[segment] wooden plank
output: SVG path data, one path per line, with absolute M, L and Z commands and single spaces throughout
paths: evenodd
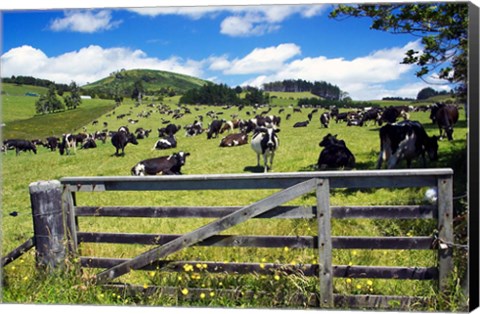
M 62 197 L 62 210 L 65 216 L 66 238 L 67 239 L 68 251 L 72 256 L 78 254 L 77 224 L 77 220 L 75 214 L 75 207 L 74 192 L 69 191 L 64 185 L 63 190 L 61 197 Z
M 197 243 L 191 246 L 235 247 L 280 248 L 288 247 L 293 249 L 298 248 L 317 248 L 316 237 L 308 236 L 243 236 L 221 235 L 216 235 Z M 108 233 L 78 232 L 78 238 L 80 242 L 99 243 L 133 244 L 154 245 L 163 245 L 182 236 L 181 234 L 174 235 L 172 234 L 138 234 Z
M 332 207 L 332 218 L 339 219 L 366 218 L 365 219 L 437 219 L 437 210 L 436 206 L 427 205 L 419 206 L 409 206 L 403 205 L 401 206 L 340 206 Z
M 409 237 L 340 237 L 332 237 L 332 241 L 334 249 L 377 249 L 414 250 L 429 250 L 433 248 L 434 238 L 425 236 Z
M 393 188 L 408 187 L 436 186 L 436 177 L 443 175 L 450 175 L 454 172 L 450 169 L 439 169 L 405 169 L 383 170 L 341 171 L 278 173 L 256 174 L 227 174 L 205 175 L 157 176 L 136 177 L 138 176 L 66 177 L 61 179 L 62 184 L 66 184 L 71 191 L 115 191 L 162 190 L 166 191 L 177 190 L 197 190 L 248 189 L 283 189 L 298 184 L 307 180 L 316 178 L 329 179 L 331 188 L 374 188 L 389 187 Z
M 187 206 L 159 207 L 149 206 L 76 206 L 76 216 L 119 217 L 171 218 L 219 218 L 232 213 L 242 207 L 239 206 L 210 207 L 206 206 L 201 207 Z M 331 206 L 331 217 L 337 219 L 351 219 L 355 218 L 376 219 L 437 219 L 437 207 L 429 205 L 417 206 L 408 206 Z M 256 217 L 257 218 L 311 219 L 316 217 L 316 206 L 280 206 Z
M 453 180 L 451 176 L 449 177 L 439 178 L 437 187 L 438 195 L 437 203 L 438 205 L 438 238 L 439 242 L 438 249 L 439 279 L 439 291 L 442 291 L 448 287 L 451 280 L 451 276 L 453 269 L 453 248 L 449 245 L 454 242 L 453 229 Z
M 112 268 L 102 272 L 97 275 L 97 280 L 101 283 L 120 276 L 127 273 L 132 269 L 138 269 L 154 261 L 165 257 L 184 248 L 195 244 L 247 220 L 258 215 L 309 192 L 316 187 L 317 180 L 313 179 L 304 182 L 284 190 L 246 207 L 184 235 L 166 244 L 148 251 L 130 260 Z
M 335 306 L 348 309 L 353 308 L 361 308 L 388 309 L 413 310 L 417 306 L 420 310 L 432 302 L 428 297 L 401 296 L 368 295 L 344 295 L 336 294 L 334 297 Z
M 186 206 L 162 207 L 142 206 L 135 207 L 131 206 L 127 207 L 123 206 L 108 207 L 90 206 L 78 206 L 76 209 L 76 216 L 120 217 L 134 217 L 157 218 L 220 218 L 232 213 L 242 208 L 239 206 L 210 207 Z M 316 207 L 308 206 L 280 206 L 254 218 L 281 218 L 292 219 L 303 218 L 308 219 L 316 216 Z
M 1 258 L 1 267 L 4 267 L 10 263 L 17 259 L 33 247 L 35 246 L 35 241 L 34 236 L 26 241 L 6 255 Z
M 31 183 L 29 187 L 33 221 L 36 250 L 36 262 L 37 266 L 41 266 L 53 269 L 62 266 L 65 260 L 67 250 L 65 246 L 66 232 L 64 226 L 64 218 L 62 210 L 62 192 L 60 182 L 56 180 L 50 181 L 42 181 Z
M 141 270 L 148 271 L 155 270 L 177 272 L 184 272 L 184 265 L 192 265 L 196 270 L 210 273 L 252 274 L 267 275 L 272 274 L 280 270 L 284 273 L 289 275 L 294 274 L 310 277 L 319 276 L 319 269 L 318 264 L 306 264 L 298 265 L 266 263 L 230 263 L 199 261 L 156 261 L 141 268 Z M 359 278 L 382 279 L 421 280 L 434 280 L 438 279 L 438 270 L 434 267 L 396 267 L 374 266 L 357 266 L 333 265 L 333 276 L 343 278 Z M 129 260 L 127 259 L 87 257 L 81 257 L 80 262 L 82 267 L 95 268 L 110 268 Z M 197 264 L 202 265 L 202 269 L 198 270 Z
M 286 246 L 292 248 L 304 248 L 318 249 L 318 238 L 315 236 L 248 236 L 226 235 L 216 235 L 192 245 L 193 246 L 235 247 L 282 248 Z M 408 249 L 423 250 L 432 250 L 435 239 L 432 237 L 331 237 L 333 249 L 381 249 L 404 250 Z M 110 233 L 78 232 L 78 242 L 101 243 L 130 244 L 157 245 L 163 245 L 182 236 L 181 234 L 162 234 Z
M 331 224 L 330 195 L 330 186 L 328 180 L 321 181 L 318 181 L 316 190 L 317 206 L 318 236 L 319 271 L 319 279 L 320 291 L 319 293 L 320 307 L 326 307 L 328 308 L 333 307 L 333 282 L 332 259 L 332 248 L 331 229 L 330 222 Z
M 374 266 L 354 266 L 338 265 L 334 267 L 334 277 L 359 278 L 386 279 L 399 279 L 422 280 L 433 280 L 438 279 L 438 269 L 435 267 L 396 267 Z

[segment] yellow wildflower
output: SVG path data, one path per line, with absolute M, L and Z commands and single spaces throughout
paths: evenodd
M 285 246 L 284 249 L 285 252 L 288 252 L 289 250 L 289 248 Z
M 276 281 L 280 280 L 280 276 L 279 275 L 275 275 L 274 278 Z
M 373 285 L 373 281 L 372 280 L 368 280 L 367 283 L 368 286 L 372 286 Z
M 189 292 L 187 288 L 185 288 L 181 290 L 181 292 L 183 295 L 187 295 Z
M 359 283 L 358 285 L 357 283 L 356 288 L 360 290 L 362 287 Z
M 214 297 L 215 295 L 215 293 L 214 292 L 210 292 L 210 297 Z
M 261 261 L 263 263 L 265 263 L 266 262 L 266 258 L 262 258 Z
M 347 278 L 346 281 L 348 284 L 351 284 L 352 280 L 349 278 Z
M 265 268 L 265 264 L 263 263 L 262 263 L 259 265 L 261 269 L 264 269 Z
M 144 289 L 147 289 L 148 287 L 149 286 L 145 283 L 143 286 Z
M 348 266 L 352 266 L 353 264 L 354 263 L 350 262 L 349 261 Z
M 197 262 L 196 266 L 198 269 L 202 269 L 202 265 L 198 263 Z
M 201 299 L 204 299 L 206 297 L 205 293 L 201 293 L 200 296 Z
M 353 250 L 355 251 L 352 251 L 352 255 L 355 256 L 357 255 L 357 251 Z
M 155 275 L 155 271 L 152 271 L 149 273 L 151 277 L 154 277 Z
M 29 279 L 28 276 L 26 276 L 22 278 L 24 279 L 22 280 L 27 281 Z

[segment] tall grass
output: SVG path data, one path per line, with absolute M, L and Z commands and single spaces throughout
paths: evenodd
M 151 137 L 139 141 L 138 146 L 128 145 L 124 157 L 114 157 L 115 148 L 109 143 L 98 143 L 97 149 L 87 150 L 78 149 L 74 155 L 66 156 L 40 148 L 37 155 L 22 153 L 18 156 L 10 152 L 2 157 L 3 252 L 8 252 L 32 236 L 32 221 L 28 189 L 30 182 L 57 179 L 66 176 L 101 176 L 130 175 L 130 169 L 137 161 L 182 150 L 191 154 L 182 170 L 183 174 L 245 173 L 261 171 L 256 165 L 256 156 L 248 145 L 230 148 L 219 148 L 220 138 L 207 140 L 205 134 L 195 137 L 185 137 L 183 131 L 177 134 L 178 148 L 173 150 L 157 151 L 151 149 L 157 139 L 157 128 L 163 127 L 160 118 L 171 118 L 154 111 L 149 119 L 141 119 L 138 125 L 129 125 L 131 130 L 140 127 L 153 130 Z M 282 277 L 283 282 L 272 277 L 248 277 L 236 279 L 232 277 L 206 276 L 200 280 L 192 279 L 191 274 L 167 275 L 158 273 L 136 272 L 124 278 L 135 283 L 150 286 L 170 277 L 166 283 L 179 287 L 179 298 L 171 298 L 160 294 L 139 299 L 104 291 L 88 284 L 92 272 L 84 271 L 85 278 L 79 279 L 67 272 L 57 279 L 43 276 L 35 270 L 33 255 L 27 253 L 23 263 L 18 260 L 5 269 L 3 302 L 54 303 L 127 304 L 241 306 L 287 306 L 269 298 L 243 299 L 238 303 L 227 298 L 200 298 L 197 302 L 180 293 L 182 289 L 202 288 L 202 284 L 211 287 L 220 283 L 234 287 L 246 286 L 251 289 L 264 288 L 270 291 L 293 291 L 298 288 L 311 293 L 316 285 L 315 278 Z M 355 155 L 358 169 L 374 169 L 379 150 L 378 127 L 371 125 L 363 127 L 346 127 L 344 123 L 331 123 L 329 130 L 321 127 L 318 112 L 307 128 L 292 128 L 295 122 L 304 121 L 309 110 L 305 108 L 302 113 L 293 113 L 289 107 L 281 115 L 280 145 L 273 164 L 273 172 L 312 171 L 320 153 L 319 141 L 328 133 L 337 134 Z M 132 206 L 213 205 L 237 206 L 249 204 L 269 195 L 272 191 L 253 191 L 236 192 L 230 191 L 200 191 L 194 192 L 78 193 L 77 204 L 97 206 L 128 205 Z M 171 258 L 211 261 L 315 263 L 317 250 L 240 248 L 232 249 L 192 247 L 175 254 Z M 211 221 L 207 219 L 147 219 L 91 218 L 83 217 L 79 221 L 81 231 L 164 233 L 178 234 L 188 232 Z M 429 251 L 377 250 L 334 250 L 333 263 L 339 265 L 436 266 L 436 253 Z M 348 219 L 332 221 L 332 236 L 424 235 L 431 227 L 415 221 L 393 222 Z M 369 205 L 423 203 L 423 189 L 404 189 L 397 191 L 378 189 L 366 191 L 337 189 L 332 191 L 331 200 L 332 205 Z M 355 279 L 350 282 L 337 277 L 334 282 L 335 291 L 341 293 L 421 294 L 428 296 L 435 295 L 435 283 L 429 282 Z M 294 220 L 250 221 L 227 232 L 230 234 L 301 235 L 317 235 L 316 221 Z M 131 113 L 131 118 L 136 119 L 136 114 L 149 109 L 145 103 L 137 107 L 133 103 L 128 102 L 115 109 L 115 114 L 107 117 L 106 112 L 98 117 L 99 126 L 92 126 L 93 112 L 86 122 L 75 121 L 78 125 L 61 125 L 58 120 L 46 120 L 41 123 L 25 121 L 24 128 L 46 125 L 50 128 L 75 128 L 79 132 L 85 124 L 90 132 L 101 130 L 103 122 L 107 122 L 111 131 L 128 124 L 126 120 L 117 120 L 116 116 L 123 113 Z M 459 171 L 455 173 L 455 187 L 466 187 L 465 169 L 452 162 L 459 152 L 465 149 L 467 129 L 464 114 L 455 129 L 454 142 L 440 141 L 439 161 L 429 163 L 429 167 L 453 167 Z M 104 244 L 82 244 L 82 254 L 127 258 L 147 250 L 145 246 L 108 245 Z M 183 125 L 191 123 L 200 115 L 212 110 L 224 112 L 222 116 L 229 120 L 230 115 L 238 112 L 236 108 L 225 109 L 206 106 L 191 106 L 192 114 L 171 122 Z M 411 119 L 421 121 L 430 135 L 438 134 L 438 129 L 428 120 L 428 113 L 411 113 Z M 307 195 L 290 203 L 302 205 L 314 204 L 314 198 Z M 39 287 L 33 293 L 28 293 L 23 283 L 30 280 Z M 239 118 L 248 118 L 246 111 L 254 112 L 254 108 L 244 108 Z M 86 289 L 84 294 L 75 297 L 76 289 Z M 422 167 L 421 163 L 415 162 L 412 167 Z M 175 100 L 166 101 L 174 108 Z M 270 112 L 278 114 L 279 106 Z M 292 114 L 291 120 L 286 120 L 286 114 Z M 204 126 L 211 120 L 205 116 Z M 7 214 L 14 212 L 19 213 L 15 217 Z

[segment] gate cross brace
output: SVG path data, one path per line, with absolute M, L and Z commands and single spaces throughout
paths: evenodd
M 101 284 L 130 272 L 133 269 L 140 269 L 149 264 L 155 261 L 163 258 L 182 249 L 190 246 L 202 241 L 223 231 L 239 224 L 249 219 L 264 213 L 272 209 L 311 191 L 323 182 L 323 179 L 311 179 L 285 189 L 257 202 L 242 208 L 215 221 L 201 227 L 163 245 L 152 249 L 143 253 L 138 256 L 97 274 L 96 278 L 97 282 Z

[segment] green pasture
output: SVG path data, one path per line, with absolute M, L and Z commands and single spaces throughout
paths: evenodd
M 191 154 L 181 171 L 185 174 L 249 173 L 262 171 L 256 165 L 256 156 L 249 145 L 230 148 L 219 148 L 220 138 L 207 140 L 205 134 L 195 137 L 185 137 L 184 129 L 177 134 L 178 148 L 162 151 L 152 150 L 163 118 L 183 126 L 193 122 L 200 113 L 205 116 L 204 127 L 212 120 L 204 114 L 210 110 L 223 112 L 222 118 L 228 119 L 239 109 L 203 106 L 189 106 L 192 113 L 175 121 L 154 111 L 149 119 L 141 118 L 139 124 L 129 125 L 126 118 L 137 119 L 137 114 L 150 110 L 146 102 L 139 106 L 126 102 L 106 115 L 109 103 L 83 102 L 81 109 L 89 112 L 89 118 L 80 121 L 78 116 L 71 116 L 69 125 L 54 122 L 55 115 L 45 117 L 45 121 L 40 122 L 40 116 L 23 121 L 23 127 L 31 126 L 35 129 L 45 124 L 46 128 L 38 131 L 38 137 L 49 136 L 49 129 L 58 134 L 71 130 L 81 131 L 85 126 L 90 133 L 103 129 L 102 123 L 107 121 L 110 131 L 127 124 L 132 132 L 138 127 L 153 129 L 150 137 L 139 141 L 137 146 L 129 144 L 123 157 L 114 156 L 115 149 L 108 140 L 105 144 L 97 142 L 98 148 L 89 150 L 77 149 L 72 156 L 63 156 L 39 146 L 38 154 L 22 153 L 17 157 L 12 150 L 2 156 L 2 245 L 5 254 L 33 235 L 28 185 L 35 181 L 59 179 L 68 176 L 128 176 L 132 167 L 140 160 L 185 151 Z M 5 279 L 3 302 L 50 303 L 135 304 L 150 305 L 272 306 L 267 300 L 245 300 L 242 304 L 212 296 L 205 296 L 195 303 L 159 296 L 155 298 L 138 300 L 101 291 L 79 279 L 60 277 L 58 283 L 35 272 L 33 252 L 29 252 L 22 260 L 12 263 L 4 271 Z M 311 109 L 302 109 L 303 113 L 293 113 L 293 108 L 287 108 L 281 115 L 280 146 L 275 156 L 272 172 L 314 171 L 321 148 L 317 145 L 326 134 L 331 133 L 344 140 L 356 158 L 356 170 L 375 169 L 379 149 L 378 126 L 348 127 L 343 123 L 332 122 L 327 130 L 321 126 L 319 120 L 320 111 L 314 115 L 311 123 L 306 128 L 293 128 L 294 123 L 306 120 Z M 133 206 L 208 205 L 247 205 L 269 195 L 274 191 L 200 191 L 196 192 L 140 192 L 78 193 L 77 204 L 96 206 L 128 205 Z M 278 274 L 279 278 L 273 276 L 245 278 L 213 276 L 201 273 L 201 278 L 194 278 L 191 272 L 169 275 L 157 272 L 134 272 L 121 278 L 142 285 L 165 284 L 177 286 L 180 290 L 204 287 L 211 288 L 223 286 L 274 289 L 316 291 L 318 279 L 299 277 L 298 281 Z M 315 250 L 235 248 L 194 248 L 184 249 L 170 257 L 184 260 L 307 264 L 316 262 Z M 202 219 L 81 218 L 79 222 L 81 231 L 161 233 L 179 234 L 193 230 L 212 220 Z M 392 250 L 334 250 L 333 262 L 337 265 L 435 266 L 437 258 L 435 252 Z M 332 221 L 332 236 L 360 235 L 365 236 L 393 235 L 398 236 L 431 235 L 436 223 L 429 221 L 402 221 L 356 220 L 350 219 Z M 373 280 L 355 279 L 351 282 L 337 278 L 334 286 L 335 292 L 361 294 L 436 295 L 434 282 L 424 281 Z M 331 203 L 337 205 L 424 204 L 424 189 L 404 189 L 397 191 L 378 189 L 365 191 L 339 189 L 332 192 Z M 466 149 L 467 123 L 462 110 L 456 127 L 453 141 L 440 141 L 439 146 L 439 161 L 427 163 L 432 168 L 451 167 L 455 170 L 455 196 L 466 192 Z M 317 229 L 316 222 L 304 219 L 280 220 L 248 221 L 224 234 L 295 235 L 316 235 Z M 147 250 L 145 246 L 82 244 L 82 255 L 128 258 Z M 423 123 L 429 135 L 438 135 L 438 130 L 428 118 L 428 113 L 413 112 L 410 119 Z M 314 195 L 307 195 L 289 203 L 293 204 L 315 204 Z M 86 286 L 80 293 L 76 289 L 64 290 L 62 279 L 75 286 Z M 34 291 L 25 290 L 25 284 L 34 280 L 39 288 Z M 245 112 L 255 110 L 246 106 L 239 114 L 239 118 L 249 118 Z M 131 115 L 119 121 L 116 116 L 123 113 Z M 277 115 L 281 105 L 272 109 L 270 113 Z M 86 271 L 82 278 L 91 278 L 92 272 Z M 439 305 L 433 302 L 430 309 L 438 310 Z M 96 117 L 100 123 L 96 126 L 90 124 Z M 175 110 L 175 101 L 166 102 Z M 413 167 L 420 168 L 422 163 L 415 162 Z M 291 114 L 292 118 L 286 121 L 286 114 Z M 19 214 L 15 217 L 11 216 L 12 211 Z

